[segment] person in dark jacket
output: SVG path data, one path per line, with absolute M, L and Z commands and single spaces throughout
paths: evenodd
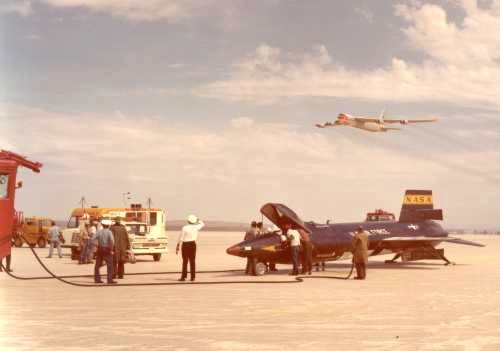
M 366 265 L 368 261 L 368 242 L 369 244 L 368 234 L 363 228 L 362 226 L 359 226 L 352 240 L 353 254 L 353 263 L 355 264 L 357 275 L 354 279 L 359 279 L 364 280 L 366 277 Z
M 128 234 L 125 226 L 121 224 L 121 220 L 119 216 L 115 218 L 115 223 L 110 229 L 113 234 L 114 240 L 114 255 L 113 259 L 114 267 L 114 278 L 123 279 L 124 274 L 125 272 L 124 265 L 127 259 L 127 250 L 130 250 L 130 243 Z
M 300 238 L 301 245 L 303 249 L 302 256 L 302 274 L 306 274 L 311 275 L 312 273 L 313 257 L 313 246 L 311 241 L 310 234 L 306 231 L 302 229 L 298 229 L 301 239 Z
M 251 240 L 256 238 L 258 234 L 258 231 L 257 222 L 252 220 L 250 229 L 246 232 L 244 237 L 244 241 Z M 256 265 L 256 261 L 255 257 L 249 256 L 247 258 L 247 262 L 245 272 L 245 274 L 250 275 L 256 275 L 256 271 L 255 269 Z

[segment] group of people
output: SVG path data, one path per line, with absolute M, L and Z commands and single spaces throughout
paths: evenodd
M 302 246 L 302 269 L 301 273 L 310 275 L 312 274 L 313 256 L 313 247 L 310 236 L 309 232 L 301 228 L 296 229 L 289 223 L 285 223 L 282 227 L 287 240 L 288 240 L 290 248 L 293 266 L 292 270 L 291 275 L 299 275 L 299 260 L 301 248 Z
M 292 229 L 292 226 L 288 223 L 283 224 L 281 229 L 277 227 L 273 228 L 268 231 L 265 231 L 262 222 L 252 221 L 249 230 L 245 233 L 244 240 L 252 240 L 264 234 L 273 233 L 279 235 L 282 239 L 282 241 L 287 243 L 290 249 L 290 253 L 292 258 L 293 267 L 291 275 L 299 275 L 299 258 L 302 257 L 301 263 L 302 267 L 301 274 L 312 274 L 312 264 L 313 266 L 312 253 L 313 249 L 309 234 L 308 232 L 302 229 Z M 250 275 L 256 275 L 256 270 L 257 258 L 251 255 L 248 255 L 245 274 Z M 275 262 L 265 262 L 268 271 L 277 271 Z M 302 246 L 302 255 L 300 255 Z
M 94 279 L 95 283 L 103 283 L 100 273 L 100 269 L 105 263 L 107 267 L 107 284 L 116 284 L 115 278 L 123 279 L 125 272 L 125 266 L 131 247 L 129 237 L 126 228 L 121 222 L 121 217 L 116 217 L 113 222 L 108 219 L 104 219 L 100 222 L 84 223 L 80 226 L 79 235 L 79 247 L 80 251 L 79 264 L 86 264 L 93 263 L 93 257 L 95 253 Z M 179 281 L 185 281 L 187 277 L 187 268 L 189 263 L 190 273 L 190 280 L 194 282 L 196 275 L 196 241 L 198 236 L 198 232 L 204 227 L 204 223 L 193 214 L 188 217 L 188 223 L 182 228 L 177 245 L 176 253 L 182 251 L 182 273 Z M 63 239 L 61 230 L 53 221 L 48 233 L 50 246 L 47 258 L 51 258 L 55 247 L 57 249 L 59 257 L 62 258 L 61 243 Z M 10 270 L 10 259 L 7 266 Z
M 79 236 L 78 235 L 80 252 L 79 259 L 79 264 L 90 264 L 94 262 L 93 259 L 95 251 L 96 246 L 95 239 L 97 232 L 103 229 L 102 223 L 98 222 L 91 223 L 82 223 L 80 227 Z
M 121 223 L 121 219 L 118 216 L 113 222 L 108 219 L 104 219 L 100 222 L 84 223 L 80 226 L 79 237 L 79 245 L 80 251 L 79 264 L 88 264 L 93 262 L 94 252 L 96 257 L 94 271 L 94 279 L 95 283 L 104 283 L 101 279 L 100 269 L 104 262 L 107 266 L 107 284 L 116 284 L 115 278 L 123 279 L 124 275 L 124 267 L 130 248 L 130 243 L 128 234 L 125 226 Z M 57 249 L 59 257 L 62 258 L 61 243 L 64 240 L 61 229 L 53 222 L 48 232 L 49 242 L 49 253 L 47 258 L 51 258 L 55 247 Z
M 94 272 L 94 283 L 102 283 L 100 272 L 100 268 L 105 263 L 107 267 L 107 284 L 116 284 L 115 278 L 123 279 L 125 272 L 124 266 L 131 248 L 129 237 L 126 228 L 121 222 L 120 217 L 116 217 L 113 223 L 110 219 L 105 219 L 100 222 L 85 223 L 81 226 L 79 235 L 80 251 L 79 264 L 85 264 L 92 263 L 95 248 L 97 248 Z M 245 234 L 244 241 L 251 240 L 268 233 L 274 233 L 280 235 L 281 241 L 289 247 L 293 268 L 289 275 L 298 275 L 301 264 L 301 274 L 312 274 L 313 260 L 313 246 L 310 233 L 302 228 L 295 227 L 289 223 L 283 223 L 280 228 L 276 228 L 265 232 L 262 222 L 252 221 L 250 228 Z M 182 272 L 179 281 L 185 281 L 187 277 L 187 269 L 189 263 L 190 280 L 194 281 L 196 277 L 196 243 L 199 231 L 204 227 L 204 223 L 193 214 L 187 217 L 188 222 L 182 229 L 177 244 L 176 253 L 182 252 Z M 357 275 L 354 279 L 366 279 L 366 264 L 368 260 L 368 234 L 360 225 L 353 236 L 352 243 L 353 262 Z M 59 257 L 62 258 L 61 243 L 64 239 L 61 231 L 54 221 L 48 232 L 50 246 L 48 258 L 52 257 L 54 248 L 57 249 Z M 256 268 L 257 258 L 249 254 L 245 272 L 248 275 L 256 275 Z M 265 262 L 268 270 L 275 271 L 276 267 L 274 262 Z M 6 269 L 10 271 L 10 257 L 8 257 Z M 316 263 L 317 271 L 320 264 Z M 321 263 L 324 271 L 324 262 Z
M 262 235 L 268 233 L 264 229 L 263 222 L 252 221 L 249 230 L 247 230 L 244 236 L 245 241 L 254 239 Z M 255 257 L 248 256 L 246 265 L 245 274 L 250 275 L 256 275 L 256 265 L 257 261 Z M 267 262 L 266 265 L 268 270 L 274 271 L 276 270 L 276 266 L 274 262 Z
M 298 275 L 300 265 L 302 274 L 312 275 L 313 259 L 313 245 L 310 233 L 302 228 L 295 226 L 288 222 L 284 222 L 281 227 L 271 231 L 281 235 L 281 240 L 289 249 L 291 259 L 293 267 L 289 275 Z M 351 250 L 353 255 L 353 263 L 357 273 L 355 279 L 360 279 L 362 280 L 366 278 L 366 265 L 368 261 L 368 233 L 364 230 L 362 226 L 359 226 L 354 234 L 351 244 L 352 244 Z M 244 241 L 251 240 L 265 233 L 263 230 L 263 223 L 253 221 L 250 228 L 245 234 Z M 257 259 L 255 256 L 249 255 L 247 258 L 247 263 L 245 273 L 248 275 L 255 275 Z M 321 263 L 322 271 L 325 266 L 324 260 L 315 264 L 317 272 Z M 272 270 L 276 270 L 275 263 L 265 263 L 272 267 Z
M 107 284 L 116 284 L 115 278 L 122 279 L 124 278 L 125 270 L 125 266 L 128 256 L 128 251 L 131 249 L 129 237 L 125 226 L 121 222 L 120 217 L 116 217 L 114 223 L 110 220 L 101 220 L 102 228 L 95 233 L 95 242 L 97 245 L 96 257 L 94 271 L 94 279 L 95 283 L 104 283 L 101 279 L 100 269 L 104 262 L 107 267 Z

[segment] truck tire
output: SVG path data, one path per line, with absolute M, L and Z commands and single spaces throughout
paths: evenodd
M 14 246 L 17 247 L 22 247 L 23 245 L 23 239 L 22 241 L 21 237 L 17 236 L 14 239 Z
M 155 262 L 157 262 L 161 260 L 161 254 L 153 254 L 153 258 Z
M 40 237 L 37 242 L 38 247 L 41 248 L 45 248 L 47 244 L 47 242 L 45 238 L 44 237 Z

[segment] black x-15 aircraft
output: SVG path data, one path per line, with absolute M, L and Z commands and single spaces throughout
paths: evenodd
M 282 204 L 274 203 L 267 203 L 259 211 L 281 229 L 288 223 L 295 229 L 302 229 L 308 231 L 314 247 L 313 258 L 314 262 L 341 260 L 350 258 L 352 249 L 351 242 L 356 229 L 361 225 L 369 233 L 369 250 L 370 256 L 394 253 L 393 259 L 385 262 L 393 262 L 400 257 L 404 261 L 413 261 L 421 259 L 442 259 L 448 264 L 452 263 L 444 256 L 444 249 L 434 248 L 442 242 L 447 242 L 475 246 L 485 246 L 478 243 L 457 238 L 449 237 L 447 232 L 435 220 L 443 220 L 442 210 L 434 209 L 432 191 L 428 190 L 407 190 L 405 194 L 399 220 L 368 220 L 364 222 L 350 223 L 321 224 L 313 222 L 303 222 L 294 211 Z M 269 262 L 285 264 L 291 264 L 291 255 L 279 232 L 264 234 L 254 239 L 241 242 L 227 249 L 227 254 L 243 257 L 253 257 L 258 261 L 257 268 L 258 274 L 262 274 L 266 271 L 264 263 Z

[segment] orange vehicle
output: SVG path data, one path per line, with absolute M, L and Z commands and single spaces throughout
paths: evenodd
M 22 212 L 18 212 L 15 219 L 14 231 L 12 239 L 14 247 L 21 247 L 25 243 L 32 247 L 38 246 L 38 247 L 42 248 L 46 247 L 48 240 L 48 231 L 51 226 L 52 218 L 34 216 L 32 217 L 24 217 Z
M 64 229 L 62 234 L 66 242 L 62 247 L 71 249 L 71 258 L 77 260 L 80 254 L 79 239 L 80 226 L 85 223 L 90 223 L 104 219 L 109 219 L 113 220 L 116 217 L 120 217 L 128 232 L 131 243 L 131 248 L 135 256 L 145 255 L 149 255 L 153 257 L 154 261 L 160 261 L 162 254 L 168 254 L 168 239 L 165 228 L 166 216 L 164 210 L 159 208 L 146 208 L 139 204 L 131 204 L 130 208 L 103 208 L 95 206 L 91 207 L 77 208 L 73 209 L 66 229 Z
M 366 220 L 364 221 L 369 222 L 380 222 L 387 221 L 391 222 L 395 221 L 395 217 L 393 213 L 388 212 L 381 209 L 376 209 L 375 211 L 367 213 Z

